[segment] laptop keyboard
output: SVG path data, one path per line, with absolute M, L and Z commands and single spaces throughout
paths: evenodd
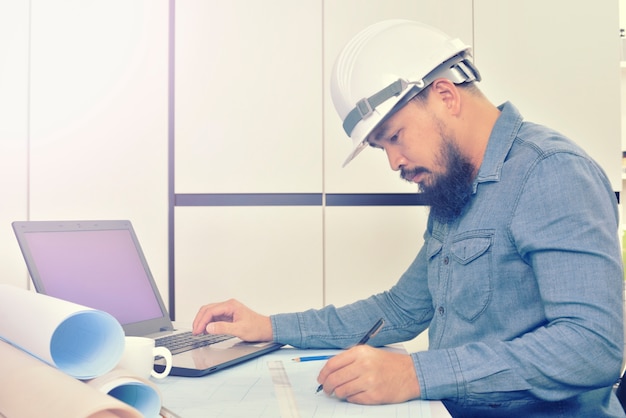
M 233 338 L 233 335 L 219 334 L 215 334 L 193 335 L 191 331 L 172 335 L 155 339 L 155 346 L 163 346 L 168 348 L 172 354 L 176 354 L 198 348 L 210 345 Z

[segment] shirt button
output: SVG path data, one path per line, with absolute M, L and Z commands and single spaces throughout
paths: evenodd
M 441 306 L 438 308 L 438 312 L 441 316 L 442 315 L 445 313 L 445 308 Z
M 449 257 L 447 256 L 445 257 L 444 257 L 443 261 L 444 265 L 448 265 L 449 263 Z

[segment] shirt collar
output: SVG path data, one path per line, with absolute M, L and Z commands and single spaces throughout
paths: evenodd
M 497 107 L 501 112 L 491 132 L 486 150 L 477 176 L 474 182 L 474 194 L 479 183 L 491 181 L 499 181 L 502 167 L 516 137 L 523 120 L 522 116 L 516 108 L 508 101 Z

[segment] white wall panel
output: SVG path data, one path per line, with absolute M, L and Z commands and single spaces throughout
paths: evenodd
M 528 0 L 524 1 L 474 0 L 476 62 L 483 76 L 482 90 L 497 104 L 509 99 L 527 120 L 547 125 L 569 136 L 587 150 L 606 170 L 616 191 L 621 189 L 620 73 L 619 64 L 619 20 L 618 1 L 586 2 Z
M 325 71 L 324 128 L 324 161 L 325 193 L 416 193 L 416 186 L 401 180 L 398 174 L 390 169 L 386 155 L 378 150 L 366 149 L 345 168 L 340 168 L 351 148 L 351 142 L 343 131 L 340 120 L 336 113 L 328 90 L 330 73 L 336 57 L 347 42 L 359 31 L 367 26 L 383 19 L 398 18 L 418 20 L 439 28 L 469 44 L 472 44 L 472 2 L 468 0 L 455 0 L 448 3 L 420 0 L 368 3 L 366 8 L 360 0 L 347 0 L 339 2 L 325 2 L 324 17 L 324 67 Z M 325 239 L 324 243 L 325 259 L 325 303 L 340 306 L 388 289 L 393 286 L 415 257 L 422 245 L 428 210 L 424 207 L 401 206 L 397 207 L 382 206 L 378 207 L 325 207 Z M 428 343 L 426 333 L 409 344 L 411 350 L 425 349 Z M 407 54 L 420 52 L 407 50 Z
M 400 207 L 330 207 L 325 209 L 325 278 L 326 304 L 334 304 L 340 306 L 388 289 L 395 284 L 414 259 L 422 245 L 428 212 L 427 207 L 398 206 Z
M 620 94 L 621 116 L 621 126 L 626 128 L 626 60 L 624 60 L 621 65 L 621 77 Z M 622 151 L 626 151 L 626 130 L 622 128 L 621 135 L 621 147 Z M 624 44 L 626 45 L 626 41 Z
M 329 79 L 335 59 L 345 44 L 357 33 L 369 25 L 381 20 L 396 18 L 410 19 L 424 22 L 447 32 L 450 36 L 458 37 L 471 46 L 472 40 L 472 0 L 454 0 L 443 2 L 428 0 L 403 0 L 371 2 L 364 2 L 360 0 L 343 0 L 341 1 L 325 1 L 324 6 L 324 137 L 324 162 L 325 192 L 330 193 L 371 193 L 416 192 L 416 186 L 400 180 L 399 175 L 390 169 L 386 155 L 382 152 L 367 148 L 345 168 L 340 168 L 351 149 L 351 141 L 346 135 L 341 126 L 341 121 L 335 111 L 329 92 Z M 407 54 L 418 54 L 421 52 L 406 50 Z
M 320 0 L 216 1 L 178 0 L 176 4 L 176 193 L 321 192 L 322 148 L 322 66 L 321 61 L 322 35 L 321 4 Z
M 0 192 L 2 196 L 0 207 L 0 253 L 0 283 L 28 287 L 28 278 L 25 266 L 14 235 L 11 228 L 11 221 L 27 219 L 27 149 L 28 127 L 28 57 L 29 3 L 24 1 L 0 1 Z
M 30 211 L 32 219 L 130 219 L 134 224 L 160 288 L 167 300 L 167 86 L 168 0 L 98 0 L 82 1 L 60 0 L 32 0 L 31 70 L 30 93 Z
M 318 207 L 184 207 L 176 210 L 176 322 L 187 322 L 193 319 L 199 307 L 205 304 L 235 298 L 264 314 L 293 311 L 322 306 L 322 209 Z

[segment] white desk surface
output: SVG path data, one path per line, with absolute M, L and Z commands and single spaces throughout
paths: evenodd
M 298 413 L 300 418 L 383 417 L 411 418 L 440 418 L 451 417 L 441 402 L 425 401 L 418 400 L 392 405 L 365 406 L 348 403 L 326 395 L 322 392 L 316 393 L 318 372 L 323 365 L 323 361 L 295 362 L 291 359 L 303 355 L 332 354 L 337 350 L 299 350 L 291 348 L 283 348 L 277 351 L 215 373 L 202 377 L 193 378 L 170 376 L 160 380 L 151 379 L 160 389 L 165 407 L 184 418 L 203 418 L 210 417 L 233 418 L 282 418 L 277 395 L 267 363 L 280 360 L 288 377 Z

